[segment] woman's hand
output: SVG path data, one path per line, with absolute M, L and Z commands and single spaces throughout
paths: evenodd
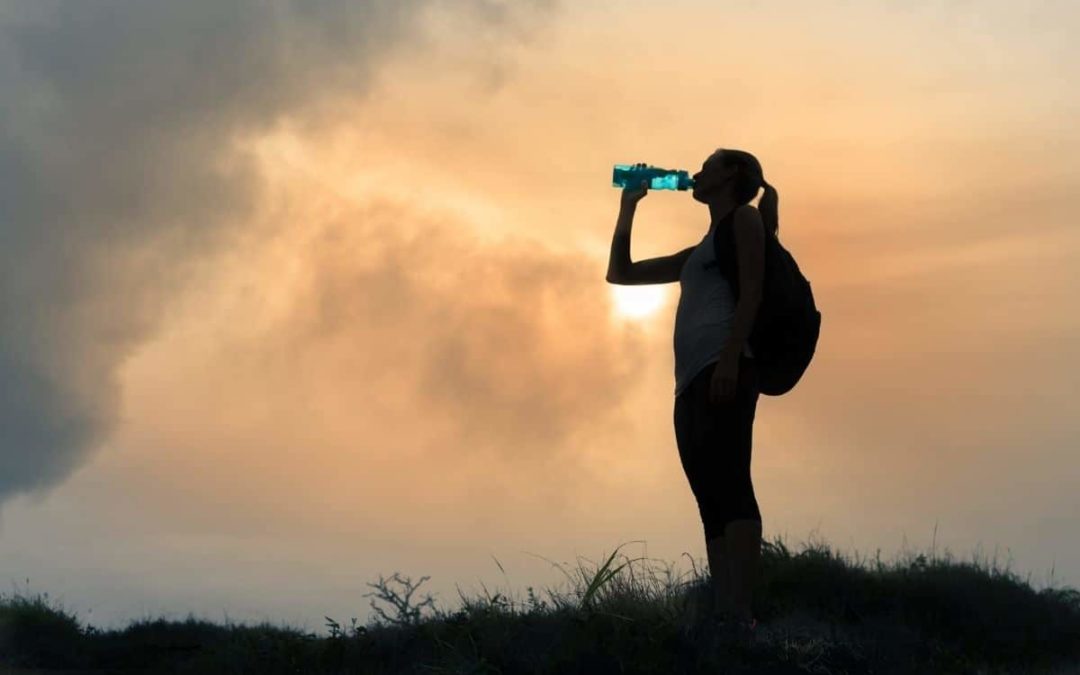
M 648 180 L 642 180 L 639 188 L 632 188 L 628 185 L 622 190 L 621 201 L 622 205 L 627 206 L 635 206 L 648 192 Z M 646 163 L 636 163 L 633 168 L 642 168 L 646 167 Z
M 711 377 L 709 396 L 710 403 L 715 406 L 727 403 L 734 399 L 738 379 L 739 367 L 739 354 L 725 350 L 716 364 Z

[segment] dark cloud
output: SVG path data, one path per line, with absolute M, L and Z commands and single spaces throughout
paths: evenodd
M 236 142 L 283 119 L 314 119 L 334 98 L 363 96 L 376 65 L 409 44 L 426 0 L 234 0 L 49 2 L 34 0 L 4 6 L 0 17 L 0 319 L 0 501 L 18 493 L 44 490 L 64 479 L 109 432 L 118 412 L 116 368 L 156 327 L 170 295 L 183 284 L 186 270 L 250 210 L 257 176 Z M 497 3 L 459 2 L 454 9 L 482 22 L 508 23 Z

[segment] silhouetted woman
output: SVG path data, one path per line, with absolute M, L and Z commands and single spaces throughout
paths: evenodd
M 703 521 L 710 572 L 718 613 L 752 628 L 752 592 L 758 577 L 762 529 L 761 516 L 752 486 L 750 467 L 753 422 L 759 393 L 754 358 L 747 341 L 761 296 L 765 236 L 776 236 L 778 228 L 777 192 L 765 183 L 760 163 L 752 154 L 722 147 L 709 156 L 694 176 L 693 199 L 708 205 L 711 221 L 709 230 L 699 243 L 672 255 L 631 262 L 630 235 L 636 204 L 649 192 L 645 182 L 637 189 L 623 189 L 606 280 L 611 283 L 630 285 L 680 282 L 680 296 L 674 327 L 675 397 L 673 420 L 680 459 Z M 712 239 L 715 228 L 721 228 L 721 260 L 717 261 Z M 721 270 L 734 274 L 737 266 L 738 300 Z M 749 203 L 764 186 L 759 210 Z

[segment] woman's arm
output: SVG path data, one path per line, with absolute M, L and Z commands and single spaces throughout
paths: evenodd
M 764 271 L 764 255 L 765 241 L 764 226 L 760 213 L 756 208 L 741 208 L 736 212 L 733 225 L 738 263 L 739 283 L 739 298 L 736 308 L 732 333 L 725 349 L 725 356 L 737 359 L 742 352 L 747 338 L 752 328 L 761 299 Z
M 609 264 L 606 279 L 609 283 L 620 283 L 629 278 L 632 265 L 630 250 L 631 229 L 636 208 L 636 203 L 624 199 L 621 203 L 610 251 Z
M 630 234 L 635 206 L 624 204 L 621 209 L 613 237 L 606 281 L 618 285 L 639 285 L 673 283 L 679 281 L 684 264 L 697 246 L 690 246 L 674 254 L 632 262 L 630 255 Z

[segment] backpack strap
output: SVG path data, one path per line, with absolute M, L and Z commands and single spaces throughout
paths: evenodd
M 715 262 L 706 265 L 707 269 L 715 265 L 719 268 L 719 272 L 728 280 L 736 303 L 739 297 L 739 280 L 736 249 L 733 226 L 736 207 L 726 216 L 716 223 L 713 234 L 713 242 Z

